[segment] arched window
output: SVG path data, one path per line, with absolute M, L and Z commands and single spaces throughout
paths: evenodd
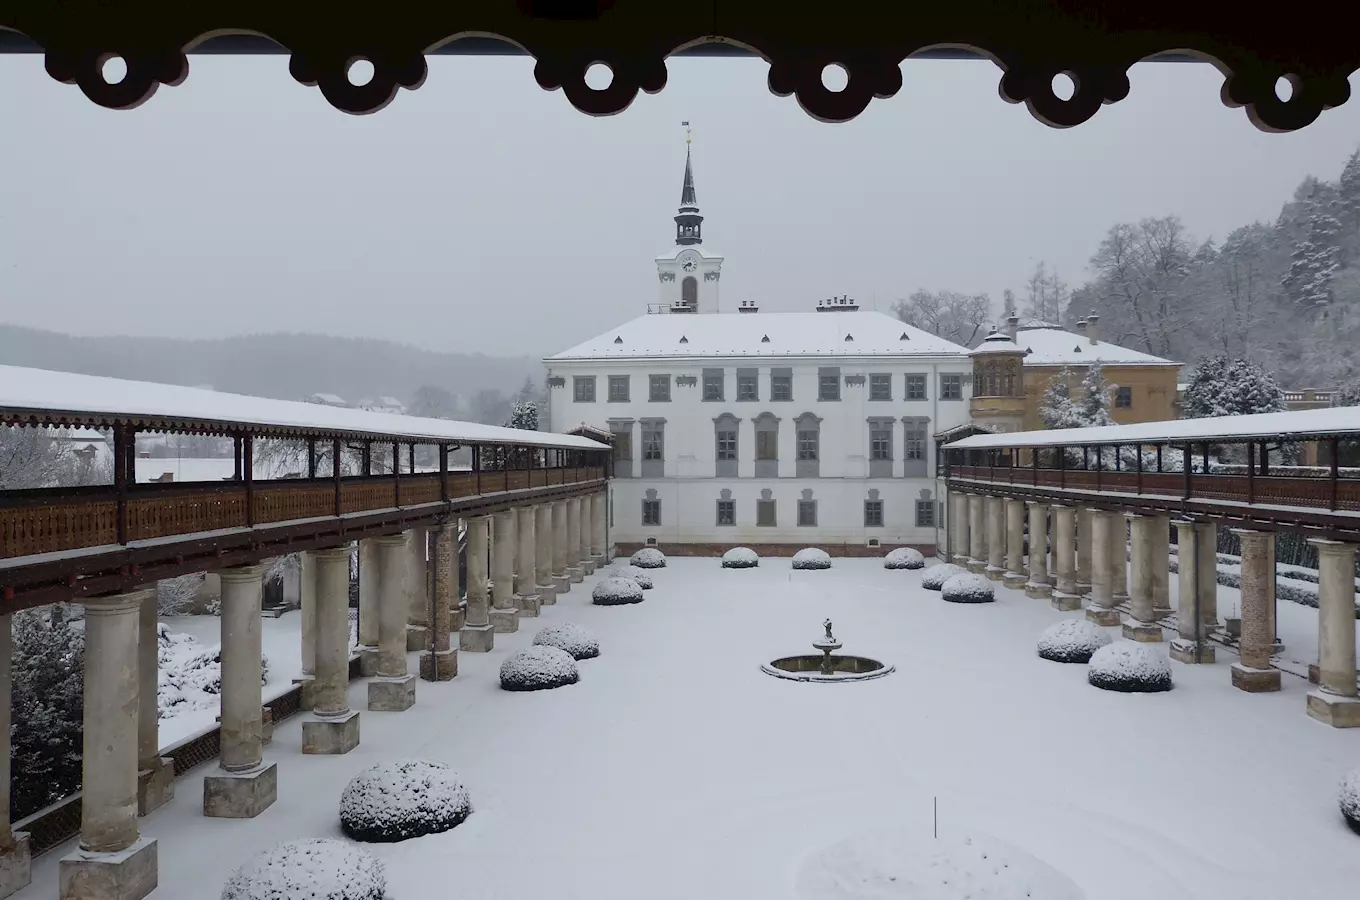
M 697 306 L 697 279 L 693 276 L 687 276 L 682 279 L 681 289 L 682 295 L 681 299 L 683 303 L 692 306 Z
M 755 477 L 778 477 L 778 433 L 780 419 L 769 412 L 763 412 L 754 418 L 755 450 Z
M 819 477 L 820 443 L 820 424 L 822 420 L 811 413 L 805 413 L 795 419 L 796 447 L 796 477 Z

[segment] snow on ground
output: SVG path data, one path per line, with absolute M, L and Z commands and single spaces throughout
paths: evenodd
M 443 761 L 457 770 L 475 799 L 477 813 L 453 831 L 371 849 L 387 864 L 391 900 L 440 900 L 455 885 L 460 896 L 508 899 L 547 896 L 567 900 L 830 898 L 797 894 L 800 873 L 827 849 L 874 829 L 929 829 L 937 799 L 940 834 L 979 833 L 1058 870 L 1093 900 L 1254 900 L 1351 896 L 1360 877 L 1360 844 L 1337 812 L 1337 783 L 1360 762 L 1360 733 L 1326 727 L 1305 715 L 1306 681 L 1286 675 L 1281 693 L 1252 695 L 1230 688 L 1228 651 L 1212 666 L 1172 665 L 1177 689 L 1161 695 L 1122 695 L 1089 687 L 1084 666 L 1047 663 L 1034 653 L 1038 632 L 1056 621 L 1077 616 L 997 585 L 995 604 L 953 605 L 918 587 L 921 573 L 884 570 L 880 559 L 838 559 L 830 572 L 760 566 L 736 578 L 707 558 L 674 558 L 640 605 L 598 608 L 590 603 L 593 575 L 487 654 L 460 653 L 459 676 L 449 683 L 418 683 L 416 706 L 402 713 L 362 712 L 362 744 L 346 757 L 307 757 L 300 754 L 302 716 L 281 723 L 265 756 L 279 765 L 277 804 L 254 820 L 208 820 L 201 815 L 203 766 L 177 781 L 175 801 L 142 821 L 143 832 L 160 840 L 160 888 L 153 897 L 211 900 L 241 861 L 285 839 L 339 837 L 338 800 L 349 779 L 371 764 L 412 757 Z M 567 690 L 509 694 L 497 685 L 501 662 L 529 644 L 538 626 L 569 620 L 592 629 L 608 652 L 580 664 L 581 682 Z M 758 666 L 776 656 L 809 651 L 829 616 L 848 653 L 874 656 L 898 667 L 892 676 L 856 684 L 808 684 L 770 678 Z M 56 897 L 57 861 L 74 843 L 35 860 L 33 884 L 20 899 Z M 350 702 L 362 710 L 367 685 L 354 682 Z

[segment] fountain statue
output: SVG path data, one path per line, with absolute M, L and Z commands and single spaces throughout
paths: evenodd
M 831 643 L 836 641 L 832 632 L 832 622 L 829 618 L 824 620 L 825 638 L 826 642 Z
M 841 649 L 842 644 L 834 635 L 832 621 L 828 618 L 823 621 L 824 635 L 811 644 L 821 655 L 802 655 L 779 658 L 761 666 L 763 672 L 776 677 L 799 681 L 842 682 L 870 680 L 894 672 L 894 667 L 874 659 L 857 656 L 833 655 L 834 651 Z

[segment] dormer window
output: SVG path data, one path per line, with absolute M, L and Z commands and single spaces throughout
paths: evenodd
M 623 342 L 621 336 L 616 336 L 616 337 L 613 342 L 615 344 L 622 344 Z

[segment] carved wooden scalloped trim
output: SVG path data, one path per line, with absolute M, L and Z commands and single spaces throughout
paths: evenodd
M 1250 120 L 1265 131 L 1296 131 L 1349 98 L 1348 75 L 1360 67 L 1360 45 L 1332 23 L 1326 0 L 1304 0 L 1268 23 L 1248 22 L 1237 6 L 1214 0 L 1144 0 L 1094 12 L 1071 0 L 955 0 L 947 4 L 890 4 L 845 0 L 825 5 L 770 4 L 765 0 L 695 0 L 685 16 L 653 0 L 465 0 L 443 4 L 395 3 L 369 7 L 356 15 L 319 0 L 196 0 L 190 3 L 11 0 L 0 13 L 0 28 L 26 35 L 44 49 L 46 70 L 58 81 L 76 85 L 95 103 L 113 109 L 132 109 L 149 99 L 161 85 L 179 85 L 189 74 L 188 52 L 207 39 L 238 33 L 267 37 L 291 55 L 289 72 L 342 111 L 362 115 L 383 109 L 401 90 L 421 87 L 428 71 L 424 54 L 465 37 L 494 38 L 516 46 L 536 58 L 534 77 L 545 90 L 561 89 L 573 107 L 592 115 L 619 114 L 641 91 L 658 92 L 667 84 L 667 55 L 713 41 L 742 47 L 769 61 L 768 87 L 779 96 L 792 96 L 809 115 L 826 122 L 844 122 L 862 113 L 872 100 L 892 97 L 904 87 L 900 63 L 915 54 L 941 47 L 968 49 L 993 60 L 1002 70 L 998 93 L 1053 127 L 1073 127 L 1129 93 L 1128 68 L 1140 60 L 1167 52 L 1190 53 L 1214 64 L 1225 76 L 1220 99 L 1229 106 L 1244 107 Z M 600 91 L 586 85 L 585 71 L 596 62 L 611 68 L 613 83 Z M 112 86 L 100 74 L 105 60 L 117 54 L 127 62 L 127 76 Z M 832 62 L 845 68 L 849 82 L 838 92 L 823 87 L 822 72 Z M 372 62 L 375 74 L 365 86 L 351 84 L 347 70 L 359 58 Z M 1066 101 L 1054 94 L 1053 77 L 1068 73 L 1077 89 Z M 1288 102 L 1277 99 L 1274 85 L 1285 76 L 1295 89 Z

